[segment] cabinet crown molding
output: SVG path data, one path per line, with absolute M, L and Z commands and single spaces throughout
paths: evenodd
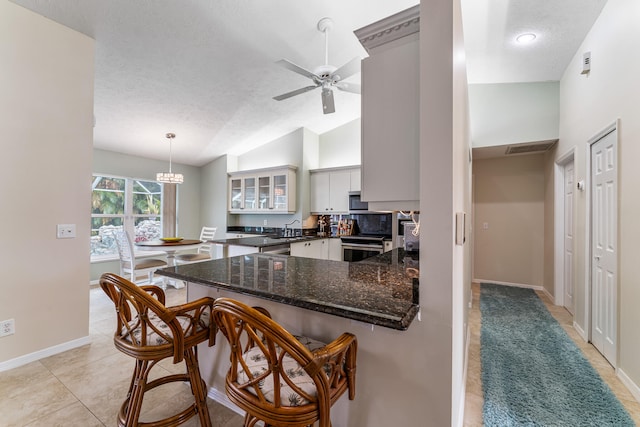
M 297 171 L 297 166 L 291 165 L 283 165 L 281 166 L 270 167 L 248 170 L 243 170 L 228 172 L 227 175 L 230 176 L 243 175 L 259 173 L 267 172 L 272 171 L 280 171 L 290 169 L 288 170 Z
M 368 53 L 373 49 L 379 46 L 420 31 L 420 5 L 415 6 L 388 17 L 362 28 L 354 31 L 354 33 Z

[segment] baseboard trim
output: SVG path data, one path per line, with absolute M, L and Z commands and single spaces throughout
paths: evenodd
M 588 337 L 586 333 L 578 323 L 574 321 L 573 324 L 574 329 L 576 330 L 582 339 L 586 342 L 588 342 Z
M 458 412 L 457 427 L 463 427 L 464 423 L 464 419 L 466 399 L 466 385 L 468 373 L 468 365 L 470 342 L 470 328 L 467 321 L 466 335 L 465 352 L 465 357 L 464 362 L 462 379 L 463 381 L 461 389 L 461 396 L 460 403 L 458 408 Z
M 616 369 L 616 373 L 618 377 L 624 385 L 628 388 L 630 392 L 636 400 L 636 401 L 640 402 L 640 387 L 631 380 L 625 372 L 621 369 Z
M 541 290 L 542 293 L 550 300 L 552 304 L 557 305 L 555 299 L 555 297 L 551 294 L 543 287 Z
M 226 393 L 220 391 L 213 387 L 208 388 L 208 397 L 226 407 L 239 415 L 244 416 L 245 412 L 240 408 L 229 400 Z
M 41 359 L 47 357 L 67 351 L 84 345 L 90 344 L 91 340 L 89 336 L 86 336 L 81 338 L 70 341 L 18 357 L 0 363 L 0 372 L 16 368 Z
M 531 289 L 539 291 L 544 291 L 544 288 L 542 286 L 538 286 L 527 284 L 509 282 L 499 281 L 487 279 L 475 279 L 474 277 L 473 282 L 484 283 L 489 283 L 508 286 L 518 287 Z

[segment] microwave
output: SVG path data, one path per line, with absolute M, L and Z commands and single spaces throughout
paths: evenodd
M 361 201 L 361 192 L 349 192 L 349 212 L 368 211 L 368 202 Z

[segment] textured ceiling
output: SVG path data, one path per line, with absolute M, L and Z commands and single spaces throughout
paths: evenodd
M 493 83 L 559 81 L 567 66 L 600 13 L 607 0 L 462 0 L 466 55 L 469 83 Z M 533 43 L 524 45 L 517 43 L 514 38 L 523 33 L 535 33 L 538 37 Z
M 311 70 L 324 62 L 324 35 L 316 29 L 317 22 L 326 15 L 335 21 L 329 39 L 329 63 L 338 67 L 356 56 L 367 56 L 352 31 L 417 4 L 419 0 L 326 0 L 311 2 L 296 0 L 134 0 L 11 0 L 16 3 L 96 39 L 94 147 L 157 159 L 166 159 L 168 153 L 165 132 L 174 132 L 173 159 L 178 163 L 202 165 L 223 154 L 238 154 L 304 126 L 317 133 L 322 133 L 360 117 L 360 96 L 335 90 L 336 114 L 322 115 L 320 91 L 316 90 L 279 102 L 272 100 L 273 96 L 309 85 L 310 80 L 274 64 L 283 57 Z M 462 0 L 470 83 L 558 80 L 582 39 L 597 16 L 605 0 Z M 539 43 L 516 50 L 511 42 L 516 33 L 541 29 Z M 346 81 L 359 83 L 359 73 Z
M 419 0 L 325 0 L 312 2 L 291 0 L 190 0 L 186 1 L 164 0 L 14 0 L 13 2 L 96 39 L 94 147 L 164 160 L 168 157 L 168 145 L 164 136 L 166 132 L 174 132 L 173 159 L 179 163 L 202 165 L 225 153 L 240 153 L 254 146 L 265 143 L 303 126 L 319 134 L 360 117 L 360 95 L 335 91 L 336 113 L 323 115 L 320 89 L 282 101 L 274 101 L 272 97 L 310 84 L 311 80 L 275 65 L 276 60 L 286 58 L 310 70 L 324 63 L 325 36 L 316 29 L 317 21 L 326 16 L 333 18 L 334 26 L 329 35 L 329 63 L 340 66 L 356 56 L 365 57 L 366 53 L 352 31 L 416 4 Z M 359 83 L 359 73 L 346 81 Z

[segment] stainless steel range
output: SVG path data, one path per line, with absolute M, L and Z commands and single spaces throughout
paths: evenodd
M 341 237 L 342 245 L 342 257 L 343 261 L 353 262 L 362 260 L 380 254 L 384 252 L 384 237 L 345 236 Z
M 366 258 L 380 254 L 384 252 L 384 240 L 392 238 L 392 214 L 388 213 L 370 213 L 366 214 L 352 214 L 351 218 L 356 225 L 354 228 L 358 234 L 350 236 L 342 236 L 342 260 L 350 262 L 359 261 Z

